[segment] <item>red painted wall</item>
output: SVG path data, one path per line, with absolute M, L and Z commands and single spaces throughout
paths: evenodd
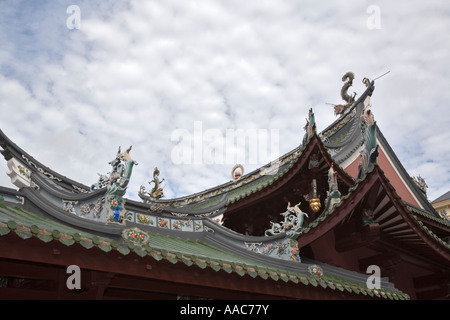
M 377 160 L 378 164 L 383 171 L 386 176 L 389 180 L 391 184 L 395 189 L 398 195 L 405 201 L 416 206 L 421 207 L 418 202 L 417 202 L 404 184 L 400 177 L 397 173 L 394 168 L 389 161 L 386 155 L 381 148 L 378 148 L 379 154 Z M 358 157 L 357 159 L 345 168 L 344 168 L 347 173 L 356 178 L 358 174 L 358 164 L 360 159 Z

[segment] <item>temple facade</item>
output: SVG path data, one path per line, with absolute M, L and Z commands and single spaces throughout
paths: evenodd
M 139 189 L 140 201 L 127 199 L 126 192 L 135 164 L 130 147 L 124 151 L 119 148 L 110 163 L 111 170 L 89 186 L 55 172 L 21 149 L 0 130 L 1 152 L 10 170 L 8 174 L 16 189 L 0 187 L 0 298 L 43 299 L 370 299 L 394 300 L 415 299 L 448 299 L 450 279 L 450 221 L 436 211 L 426 197 L 426 184 L 422 178 L 409 176 L 377 126 L 371 102 L 376 83 L 365 78 L 366 89 L 359 97 L 346 94 L 355 76 L 350 71 L 341 79 L 346 82 L 340 93 L 345 104 L 335 106 L 337 120 L 321 132 L 317 132 L 314 111 L 309 109 L 304 135 L 291 151 L 263 167 L 245 174 L 241 165 L 234 166 L 231 181 L 192 195 L 174 199 L 164 199 L 159 170 L 155 167 L 151 190 Z

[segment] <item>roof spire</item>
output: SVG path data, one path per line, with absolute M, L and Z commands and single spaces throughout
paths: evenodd
M 99 174 L 98 182 L 91 185 L 91 191 L 102 188 L 107 187 L 108 193 L 120 196 L 122 196 L 125 194 L 132 172 L 134 165 L 137 165 L 137 162 L 133 160 L 129 154 L 133 146 L 130 146 L 125 152 L 121 153 L 121 147 L 119 146 L 115 159 L 109 162 L 113 170 L 108 174 L 110 175 Z
M 416 184 L 426 197 L 426 189 L 427 191 L 428 185 L 426 183 L 424 178 L 419 175 L 420 176 L 414 177 L 413 178 L 413 179 Z
M 313 110 L 312 112 L 312 108 L 310 108 L 308 114 L 308 118 L 306 119 L 306 123 L 304 129 L 306 131 L 302 142 L 304 146 L 314 133 L 316 133 L 316 129 L 315 116 Z

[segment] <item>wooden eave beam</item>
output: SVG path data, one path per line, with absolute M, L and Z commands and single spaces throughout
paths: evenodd
M 376 241 L 380 238 L 380 227 L 377 223 L 373 223 L 363 226 L 362 226 L 350 233 L 349 233 L 344 236 L 342 232 L 335 234 L 335 249 L 339 252 L 343 252 L 366 246 Z
M 298 239 L 299 245 L 301 247 L 309 244 L 317 239 L 338 225 L 343 219 L 349 215 L 360 202 L 364 199 L 366 195 L 372 188 L 377 182 L 377 177 L 371 173 L 364 181 L 362 181 L 358 187 L 358 190 L 353 190 L 348 198 L 343 200 L 339 207 L 336 208 L 333 213 L 329 216 L 322 222 L 312 230 L 305 234 L 300 235 Z
M 445 299 L 449 299 L 450 297 L 450 288 L 448 284 L 446 285 L 442 285 L 437 289 L 432 290 L 428 290 L 416 292 L 416 298 L 420 300 L 424 300 Z
M 450 272 L 441 272 L 439 273 L 435 273 L 419 277 L 417 277 L 413 279 L 414 287 L 416 289 L 420 289 L 427 288 L 433 286 L 446 284 L 450 284 Z
M 379 254 L 364 258 L 358 260 L 360 270 L 366 270 L 368 266 L 372 265 L 376 265 L 379 266 L 384 269 L 389 268 L 394 266 L 401 260 L 399 254 L 395 252 L 385 252 Z
M 377 172 L 384 189 L 385 189 L 389 196 L 392 200 L 393 204 L 398 212 L 402 218 L 415 233 L 437 254 L 442 258 L 444 258 L 450 265 L 450 254 L 449 250 L 444 247 L 435 240 L 420 227 L 416 221 L 412 218 L 411 213 L 406 207 L 402 200 L 395 191 L 395 190 L 390 184 L 378 166 L 376 166 Z
M 122 286 L 114 280 L 119 275 L 126 277 L 136 277 L 150 281 L 160 281 L 166 285 L 170 284 L 188 294 L 214 293 L 217 298 L 231 298 L 235 297 L 248 298 L 254 297 L 276 299 L 363 299 L 367 297 L 350 293 L 346 293 L 319 286 L 315 287 L 310 285 L 306 286 L 280 280 L 276 282 L 271 279 L 253 278 L 247 275 L 241 276 L 233 272 L 229 274 L 223 270 L 215 271 L 210 268 L 200 269 L 197 265 L 187 266 L 181 262 L 173 264 L 165 259 L 158 261 L 149 256 L 140 257 L 132 253 L 125 256 L 113 251 L 107 253 L 95 247 L 88 250 L 77 244 L 67 246 L 56 242 L 44 243 L 34 237 L 24 240 L 11 233 L 0 238 L 0 258 L 14 260 L 24 264 L 41 264 L 52 267 L 43 273 L 48 277 L 50 270 L 59 270 L 59 274 L 56 275 L 59 288 L 56 294 L 52 293 L 43 294 L 39 297 L 54 299 L 58 297 L 64 299 L 68 297 L 64 288 L 66 279 L 65 269 L 72 264 L 79 266 L 82 272 L 82 284 L 85 277 L 95 285 L 88 286 L 86 291 L 80 292 L 76 295 L 68 295 L 74 298 L 103 298 L 109 287 L 118 287 Z M 12 290 L 12 295 L 35 298 L 37 297 L 32 293 Z M 1 289 L 2 294 L 8 294 L 8 289 Z M 89 272 L 96 272 L 94 279 Z M 114 274 L 109 283 L 108 276 Z M 127 281 L 123 280 L 122 285 Z

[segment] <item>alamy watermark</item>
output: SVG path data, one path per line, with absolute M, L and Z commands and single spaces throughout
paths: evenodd
M 67 7 L 66 12 L 66 13 L 70 15 L 66 20 L 66 24 L 67 28 L 71 30 L 76 29 L 80 29 L 81 27 L 81 11 L 79 6 L 75 5 L 71 5 Z
M 75 265 L 71 265 L 67 267 L 66 272 L 68 274 L 72 274 L 67 278 L 66 282 L 66 285 L 69 290 L 77 289 L 81 289 L 81 271 L 79 266 Z
M 381 10 L 379 6 L 377 5 L 371 5 L 367 7 L 366 12 L 370 16 L 367 18 L 366 25 L 369 30 L 381 29 Z
M 203 123 L 195 120 L 192 130 L 184 129 L 177 129 L 172 132 L 171 137 L 171 141 L 176 143 L 171 152 L 171 159 L 174 164 L 226 164 L 233 165 L 237 163 L 244 164 L 256 164 L 263 165 L 278 157 L 279 153 L 279 129 L 227 129 L 223 130 L 215 129 L 203 129 Z
M 367 274 L 372 274 L 367 278 L 366 283 L 368 289 L 381 289 L 381 270 L 379 266 L 375 265 L 369 265 L 366 271 Z

